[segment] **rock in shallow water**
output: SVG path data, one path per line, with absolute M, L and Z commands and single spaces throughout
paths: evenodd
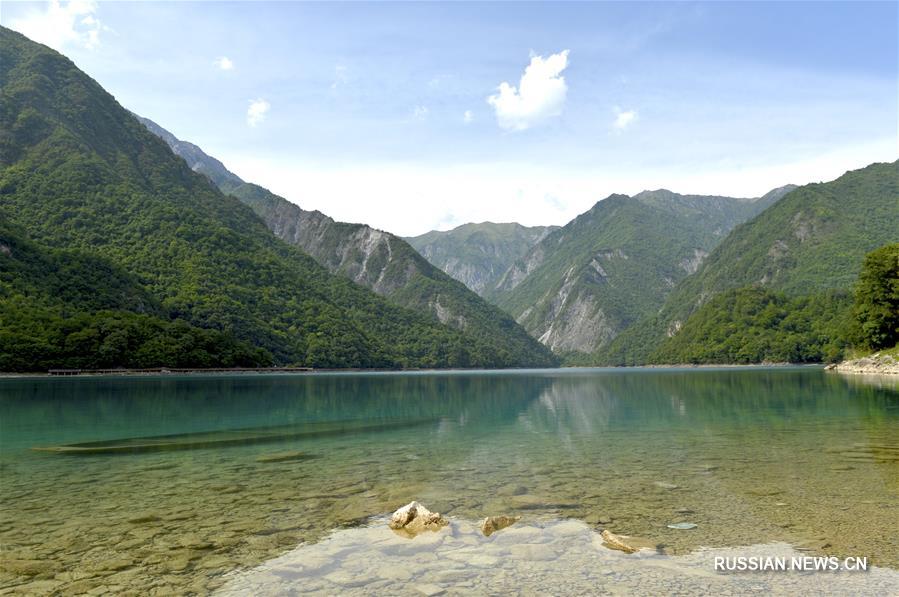
M 487 517 L 480 523 L 480 528 L 483 534 L 488 537 L 494 533 L 510 526 L 522 518 L 519 516 L 504 516 Z
M 449 524 L 449 521 L 438 513 L 432 512 L 416 501 L 413 501 L 394 512 L 389 523 L 390 528 L 402 535 L 411 538 L 425 531 L 437 531 Z
M 297 451 L 288 451 L 286 452 L 274 453 L 261 455 L 256 458 L 256 461 L 260 463 L 276 463 L 294 461 L 309 459 L 311 456 L 303 452 Z

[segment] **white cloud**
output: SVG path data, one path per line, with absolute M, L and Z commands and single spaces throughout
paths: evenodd
M 421 121 L 426 120 L 429 114 L 429 110 L 426 106 L 418 105 L 414 107 L 412 112 L 412 116 L 414 120 Z
M 330 87 L 332 90 L 336 90 L 339 87 L 347 83 L 347 67 L 343 65 L 336 65 L 334 71 L 334 79 Z
M 466 110 L 463 114 L 463 121 L 466 125 L 474 121 L 474 116 L 471 110 Z
M 541 56 L 532 56 L 530 62 L 521 78 L 517 88 L 507 82 L 500 83 L 497 93 L 488 97 L 487 102 L 494 107 L 499 126 L 508 130 L 518 131 L 525 130 L 550 118 L 561 114 L 567 92 L 567 85 L 561 73 L 567 67 L 569 49 L 545 58 Z
M 100 44 L 100 33 L 108 30 L 95 15 L 98 6 L 95 0 L 73 0 L 66 2 L 51 0 L 44 8 L 30 11 L 22 17 L 12 21 L 9 26 L 33 40 L 61 51 L 67 46 L 79 46 L 89 49 L 96 49 Z
M 247 112 L 247 122 L 249 126 L 254 127 L 264 121 L 271 106 L 265 99 L 259 98 L 254 100 L 250 100 Z
M 234 64 L 232 60 L 225 56 L 221 56 L 214 61 L 215 66 L 221 70 L 225 71 L 229 71 L 234 69 Z
M 617 107 L 615 108 L 616 116 L 613 125 L 616 130 L 622 131 L 629 127 L 638 117 L 638 112 L 635 110 L 630 110 L 624 111 Z

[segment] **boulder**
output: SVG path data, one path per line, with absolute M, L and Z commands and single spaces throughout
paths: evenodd
M 390 528 L 402 535 L 410 538 L 426 531 L 437 531 L 449 524 L 449 521 L 438 513 L 432 512 L 416 501 L 413 501 L 394 512 L 389 523 Z
M 519 516 L 503 516 L 493 516 L 485 518 L 480 524 L 480 528 L 483 534 L 488 537 L 494 533 L 507 527 L 510 526 L 522 518 Z

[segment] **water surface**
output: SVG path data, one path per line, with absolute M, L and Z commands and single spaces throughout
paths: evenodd
M 463 525 L 492 514 L 519 514 L 527 525 L 551 525 L 567 520 L 653 540 L 667 558 L 691 557 L 700 549 L 778 544 L 803 553 L 869 557 L 877 567 L 899 570 L 899 396 L 894 387 L 869 385 L 810 368 L 599 370 L 370 374 L 251 375 L 0 380 L 0 586 L 21 591 L 77 593 L 101 587 L 117 592 L 211 592 L 271 559 L 325 539 L 341 529 L 368 528 L 383 515 L 415 498 Z M 158 436 L 274 429 L 300 429 L 300 433 L 270 441 L 179 450 L 72 456 L 32 451 L 32 447 Z M 692 530 L 669 529 L 676 521 L 697 524 Z M 624 559 L 622 565 L 642 566 L 639 559 Z

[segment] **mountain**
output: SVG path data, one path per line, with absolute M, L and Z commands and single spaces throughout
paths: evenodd
M 523 256 L 538 242 L 558 226 L 542 226 L 526 227 L 516 223 L 500 223 L 484 222 L 465 224 L 448 231 L 431 231 L 424 234 L 406 239 L 428 261 L 482 296 L 495 285 L 512 264 Z
M 721 312 L 730 308 L 725 301 L 713 299 L 726 291 L 733 296 L 742 289 L 760 289 L 767 298 L 761 302 L 759 293 L 744 292 L 759 308 L 775 299 L 781 303 L 803 297 L 820 302 L 832 301 L 834 295 L 842 295 L 844 309 L 851 303 L 849 295 L 856 281 L 865 253 L 899 239 L 899 162 L 875 164 L 850 172 L 831 182 L 811 184 L 798 188 L 750 221 L 738 227 L 710 254 L 696 274 L 685 279 L 669 296 L 659 313 L 642 321 L 617 339 L 600 358 L 602 362 L 620 364 L 701 359 L 697 345 L 711 340 L 709 334 L 697 330 L 709 328 L 711 320 L 738 330 L 733 317 Z M 828 318 L 836 321 L 838 309 L 827 307 Z
M 790 191 L 793 187 L 782 187 L 756 199 L 740 199 L 712 196 L 682 195 L 665 190 L 647 191 L 633 196 L 611 195 L 563 227 L 550 233 L 510 267 L 487 296 L 514 316 L 529 332 L 555 351 L 561 353 L 591 353 L 604 346 L 635 322 L 659 309 L 670 291 L 680 281 L 696 270 L 708 254 L 736 225 L 758 213 Z
M 0 218 L 40 251 L 86 255 L 126 276 L 127 283 L 148 296 L 159 321 L 218 334 L 239 346 L 252 346 L 257 362 L 334 367 L 524 366 L 546 362 L 515 351 L 515 345 L 446 326 L 431 318 L 393 304 L 341 276 L 334 276 L 305 253 L 276 238 L 248 206 L 220 192 L 205 176 L 196 173 L 97 84 L 63 56 L 5 28 L 0 28 Z M 134 349 L 112 337 L 113 330 L 92 327 L 70 314 L 86 310 L 89 316 L 101 316 L 100 305 L 65 302 L 58 306 L 63 344 L 79 342 L 85 335 L 100 334 L 99 344 L 110 344 L 115 367 Z M 21 294 L 4 292 L 2 310 L 15 316 L 0 320 L 0 334 L 34 334 L 39 325 L 26 330 L 16 324 L 16 318 L 32 320 L 39 316 Z M 39 284 L 38 270 L 4 265 L 4 270 L 16 288 Z M 163 345 L 155 353 L 155 366 L 171 364 L 177 346 Z M 46 363 L 52 349 L 33 336 L 34 363 Z M 126 301 L 118 307 L 139 315 L 141 306 Z M 15 253 L 6 242 L 7 250 L 0 253 L 6 264 Z
M 131 114 L 147 127 L 150 131 L 166 142 L 174 153 L 184 159 L 192 170 L 206 176 L 220 189 L 232 189 L 243 185 L 244 181 L 230 171 L 218 160 L 208 155 L 197 146 L 191 143 L 180 140 L 171 133 L 151 120 L 140 116 L 132 112 Z
M 338 274 L 372 290 L 397 305 L 407 308 L 461 330 L 509 361 L 534 366 L 554 366 L 556 362 L 552 354 L 532 338 L 506 314 L 430 263 L 401 238 L 365 225 L 338 222 L 318 211 L 308 211 L 258 185 L 245 182 L 195 145 L 182 141 L 149 119 L 138 117 L 150 131 L 161 137 L 177 155 L 181 155 L 193 170 L 204 174 L 224 192 L 236 197 L 251 208 L 278 238 L 301 249 L 334 274 Z

